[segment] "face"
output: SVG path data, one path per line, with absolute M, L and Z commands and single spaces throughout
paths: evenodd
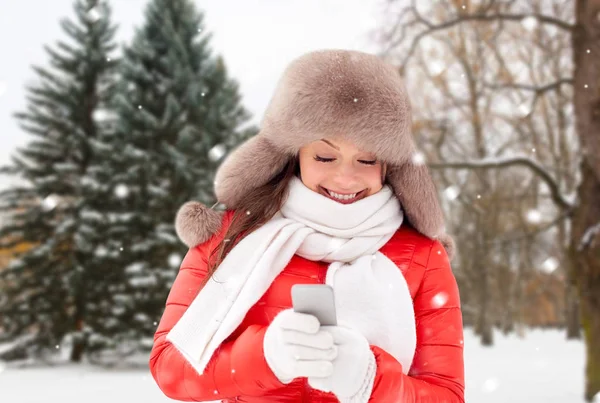
M 352 203 L 376 193 L 383 187 L 382 179 L 385 174 L 385 167 L 373 154 L 359 150 L 353 143 L 338 137 L 327 138 L 310 143 L 299 150 L 300 177 L 305 186 L 329 198 L 344 204 Z

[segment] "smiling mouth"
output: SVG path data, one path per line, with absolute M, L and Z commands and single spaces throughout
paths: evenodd
M 346 194 L 346 195 L 333 192 L 319 185 L 320 192 L 325 196 L 340 203 L 345 204 L 349 204 L 361 199 L 366 193 L 367 189 L 363 189 L 362 191 L 356 193 L 350 194 Z

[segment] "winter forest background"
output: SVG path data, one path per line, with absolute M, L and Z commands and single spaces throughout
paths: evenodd
M 175 0 L 66 0 L 13 2 L 0 0 L 1 51 L 0 86 L 0 398 L 6 402 L 74 401 L 85 394 L 88 402 L 169 401 L 154 385 L 147 370 L 148 351 L 170 287 L 186 250 L 174 232 L 176 209 L 191 199 L 214 205 L 213 174 L 225 155 L 259 130 L 261 116 L 284 65 L 302 53 L 319 48 L 350 48 L 376 53 L 396 66 L 405 79 L 414 107 L 414 131 L 420 150 L 413 161 L 431 167 L 459 253 L 452 264 L 460 287 L 464 316 L 468 402 L 577 402 L 600 400 L 600 74 L 600 0 L 442 0 L 429 2 L 402 0 L 209 1 Z M 19 66 L 19 80 L 12 76 L 11 66 Z M 42 28 L 31 22 L 44 19 Z

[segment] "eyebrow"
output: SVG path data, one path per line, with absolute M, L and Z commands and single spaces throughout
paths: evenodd
M 339 151 L 341 149 L 327 140 L 326 139 L 322 139 L 320 140 L 326 143 L 332 147 Z

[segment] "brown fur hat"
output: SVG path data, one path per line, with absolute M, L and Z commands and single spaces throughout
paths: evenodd
M 400 76 L 395 68 L 374 55 L 352 50 L 329 49 L 309 52 L 292 61 L 285 70 L 277 85 L 263 118 L 260 132 L 231 152 L 218 169 L 215 178 L 215 192 L 217 199 L 229 209 L 235 209 L 241 199 L 251 190 L 265 183 L 283 168 L 288 159 L 296 156 L 302 146 L 325 137 L 342 136 L 364 151 L 373 153 L 388 165 L 386 178 L 401 203 L 405 216 L 414 228 L 427 237 L 441 240 L 452 257 L 453 251 L 453 240 L 445 233 L 443 213 L 439 204 L 437 192 L 427 167 L 414 158 L 416 148 L 411 132 L 412 118 L 410 101 Z M 178 212 L 176 222 L 178 235 L 190 247 L 202 242 L 219 229 L 219 213 L 194 202 L 187 202 Z

